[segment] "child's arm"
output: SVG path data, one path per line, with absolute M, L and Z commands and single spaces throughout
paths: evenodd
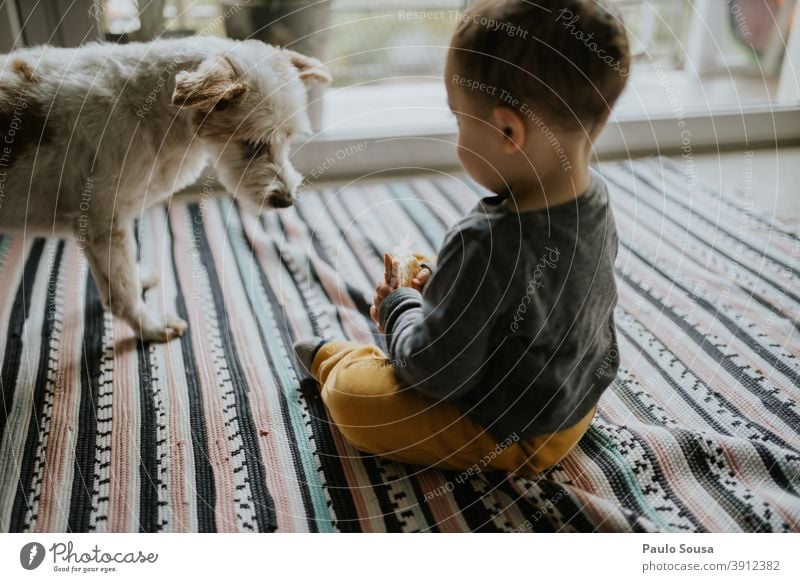
M 481 371 L 487 360 L 491 332 L 502 294 L 498 284 L 498 274 L 492 271 L 490 263 L 491 247 L 482 238 L 481 233 L 461 232 L 459 236 L 451 236 L 440 254 L 435 274 L 430 278 L 423 295 L 411 288 L 397 289 L 384 298 L 378 314 L 379 322 L 387 335 L 389 354 L 401 379 L 416 389 L 438 399 L 445 399 L 470 390 L 482 375 Z

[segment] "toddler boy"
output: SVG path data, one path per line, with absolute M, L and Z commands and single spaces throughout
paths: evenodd
M 378 284 L 371 314 L 386 335 L 388 355 L 373 345 L 315 339 L 294 345 L 299 361 L 320 384 L 326 409 L 346 440 L 363 451 L 414 464 L 461 470 L 475 466 L 529 474 L 540 472 L 558 462 L 577 444 L 592 420 L 600 396 L 615 377 L 619 364 L 613 312 L 617 297 L 613 268 L 618 242 L 607 192 L 601 177 L 589 167 L 593 144 L 625 85 L 630 59 L 624 26 L 614 10 L 597 0 L 478 1 L 460 22 L 450 47 L 445 72 L 449 103 L 459 125 L 458 155 L 464 170 L 491 193 L 448 232 L 435 264 L 426 263 L 411 287 L 392 289 L 383 281 Z

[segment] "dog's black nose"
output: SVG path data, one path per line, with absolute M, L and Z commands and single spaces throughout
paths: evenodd
M 293 202 L 292 198 L 288 197 L 273 195 L 268 198 L 268 202 L 271 207 L 276 208 L 286 208 L 292 206 Z

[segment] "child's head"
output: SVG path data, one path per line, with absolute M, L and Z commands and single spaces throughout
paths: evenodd
M 617 13 L 602 0 L 479 0 L 463 17 L 452 39 L 445 74 L 450 104 L 459 122 L 459 157 L 466 170 L 479 182 L 494 192 L 504 191 L 519 172 L 534 172 L 538 176 L 554 171 L 569 171 L 576 163 L 576 152 L 586 151 L 607 120 L 613 106 L 625 86 L 630 66 L 630 55 L 624 26 Z

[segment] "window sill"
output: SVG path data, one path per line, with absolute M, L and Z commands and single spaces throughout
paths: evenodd
M 701 81 L 682 71 L 651 72 L 646 70 L 633 76 L 611 119 L 594 146 L 598 160 L 648 155 L 690 154 L 736 148 L 796 144 L 800 135 L 800 104 L 775 104 L 770 97 L 775 94 L 776 82 L 742 75 L 708 76 Z M 300 171 L 315 178 L 333 179 L 391 169 L 397 170 L 452 167 L 456 165 L 456 124 L 447 106 L 445 89 L 441 79 L 415 78 L 406 82 L 331 88 L 324 97 L 323 131 L 296 150 L 293 160 Z

